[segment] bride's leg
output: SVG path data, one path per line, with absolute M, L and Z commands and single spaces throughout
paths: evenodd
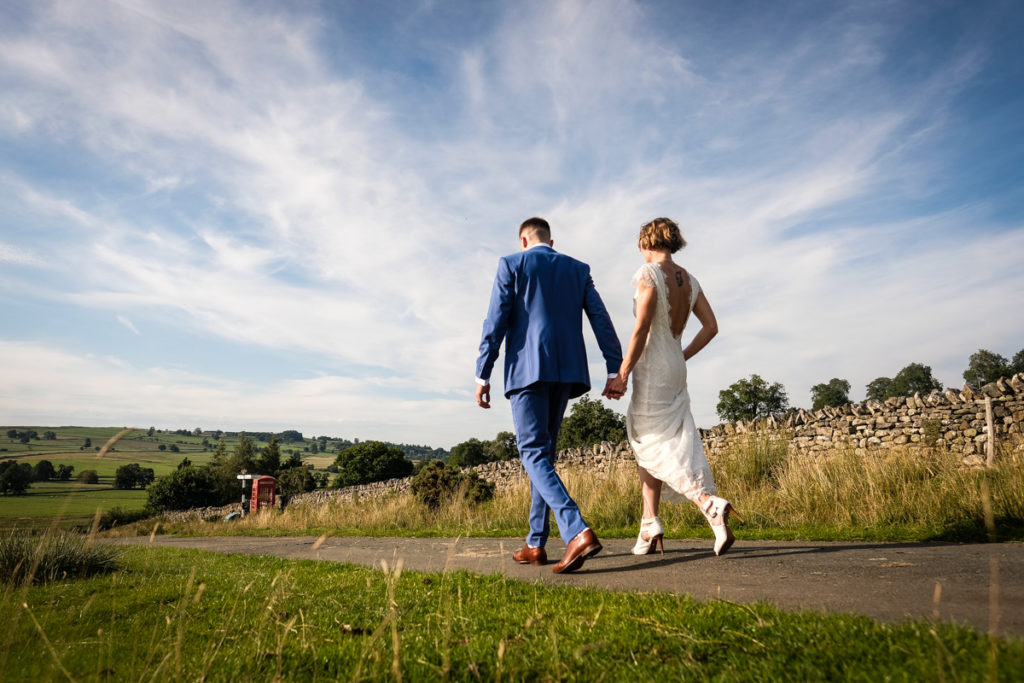
M 652 519 L 658 516 L 662 486 L 662 481 L 654 477 L 642 467 L 638 466 L 638 471 L 642 486 L 643 514 L 643 519 Z

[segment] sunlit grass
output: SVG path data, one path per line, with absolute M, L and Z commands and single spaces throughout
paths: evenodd
M 986 536 L 981 484 L 987 481 L 991 491 L 997 539 L 1024 538 L 1024 453 L 1004 451 L 993 469 L 964 468 L 956 455 L 944 450 L 895 449 L 855 455 L 852 450 L 839 450 L 817 457 L 787 453 L 786 441 L 755 433 L 712 463 L 720 495 L 731 500 L 747 522 L 735 525 L 738 537 L 834 540 L 984 540 Z M 524 478 L 519 484 L 498 493 L 493 501 L 475 506 L 456 500 L 434 512 L 417 503 L 411 494 L 397 494 L 381 498 L 291 506 L 283 513 L 268 511 L 231 524 L 203 522 L 163 525 L 163 530 L 194 534 L 223 533 L 289 534 L 298 533 L 327 533 L 357 535 L 483 536 L 524 536 L 530 499 L 528 481 Z M 587 521 L 601 536 L 635 535 L 640 515 L 640 489 L 634 464 L 622 463 L 606 477 L 599 477 L 582 468 L 563 472 L 563 478 Z M 671 537 L 711 537 L 711 532 L 696 506 L 685 502 L 662 505 L 661 517 Z M 136 532 L 149 533 L 153 522 L 141 526 Z
M 6 586 L 0 596 L 0 681 L 68 680 L 492 680 L 981 680 L 991 671 L 994 680 L 1012 680 L 1024 667 L 1024 644 L 1018 639 L 992 639 L 974 630 L 925 622 L 885 625 L 860 616 L 784 612 L 762 604 L 746 606 L 658 593 L 632 593 L 531 584 L 498 576 L 478 577 L 462 572 L 435 574 L 404 572 L 392 565 L 384 571 L 333 563 L 236 556 L 159 548 L 125 548 L 121 571 L 85 579 L 59 581 L 42 587 Z

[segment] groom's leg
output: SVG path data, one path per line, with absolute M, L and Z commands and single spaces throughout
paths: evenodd
M 569 495 L 554 466 L 555 440 L 558 425 L 568 400 L 569 387 L 555 383 L 537 383 L 509 395 L 515 425 L 520 456 L 524 467 L 531 481 L 532 488 L 554 513 L 563 541 L 567 543 L 587 527 L 575 503 Z M 534 519 L 531 513 L 531 534 L 543 534 L 543 529 L 534 525 Z M 553 421 L 551 416 L 558 413 L 559 420 Z
M 545 547 L 550 531 L 550 508 L 544 500 L 537 486 L 531 482 L 531 504 L 529 520 L 530 530 L 526 540 L 527 544 L 533 547 Z

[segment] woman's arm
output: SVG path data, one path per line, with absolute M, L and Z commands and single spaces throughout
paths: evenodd
M 694 307 L 693 313 L 702 324 L 702 328 L 695 336 L 689 345 L 684 350 L 684 359 L 689 360 L 707 345 L 718 333 L 717 322 L 713 311 L 702 290 L 700 291 Z
M 636 301 L 636 323 L 630 338 L 625 356 L 619 370 L 619 380 L 625 382 L 639 360 L 644 351 L 650 330 L 656 310 L 656 289 L 645 284 L 641 281 L 638 286 L 638 293 Z

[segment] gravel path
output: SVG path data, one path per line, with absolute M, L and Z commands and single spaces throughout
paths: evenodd
M 635 557 L 629 553 L 633 540 L 603 539 L 604 551 L 575 573 L 555 576 L 548 567 L 521 566 L 511 560 L 511 552 L 521 546 L 521 539 L 471 538 L 466 539 L 330 537 L 320 541 L 315 537 L 225 537 L 183 538 L 158 536 L 152 541 L 155 545 L 232 553 L 351 563 L 377 567 L 401 559 L 406 569 L 428 572 L 462 569 L 481 574 L 500 573 L 519 580 L 630 591 L 663 591 L 686 594 L 701 600 L 716 598 L 742 603 L 765 601 L 784 609 L 858 613 L 885 622 L 899 622 L 908 618 L 935 618 L 990 631 L 994 617 L 998 634 L 1024 637 L 1024 544 L 860 543 L 738 541 L 726 556 L 714 557 L 710 540 L 666 539 L 666 554 Z M 556 539 L 549 544 L 552 563 L 560 558 L 564 546 Z M 150 539 L 141 536 L 117 541 L 146 546 Z

